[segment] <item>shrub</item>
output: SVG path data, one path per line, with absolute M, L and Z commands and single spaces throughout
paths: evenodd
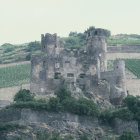
M 22 125 L 17 124 L 19 123 L 13 122 L 7 122 L 3 123 L 0 123 L 0 131 L 5 131 L 17 129 L 22 129 L 26 127 Z
M 123 108 L 113 111 L 113 118 L 119 118 L 120 119 L 129 121 L 133 119 L 133 113 L 127 108 Z
M 71 92 L 67 89 L 68 88 L 64 85 L 60 87 L 59 90 L 58 89 L 55 93 L 60 100 L 60 102 L 61 102 L 66 99 L 71 97 Z
M 120 136 L 120 140 L 134 140 L 134 134 L 130 131 L 124 131 L 122 135 Z
M 67 134 L 64 138 L 64 140 L 74 140 L 74 136 L 70 134 Z
M 85 134 L 81 136 L 80 139 L 81 140 L 88 140 L 87 134 L 86 136 Z
M 32 60 L 31 59 L 31 54 L 26 55 L 26 59 L 25 57 L 26 61 Z
M 22 90 L 21 90 L 17 93 L 16 94 L 14 98 L 14 101 L 18 102 L 21 101 L 25 102 L 29 101 L 33 101 L 34 100 L 34 96 L 32 94 L 29 90 L 24 89 Z
M 59 98 L 55 98 L 54 97 L 50 98 L 48 105 L 49 105 L 49 109 L 52 111 L 56 111 L 55 112 L 63 110 L 62 109 L 62 107 L 59 101 Z
M 38 131 L 36 136 L 37 138 L 37 140 L 48 140 L 50 138 L 50 134 L 46 131 Z
M 62 137 L 61 139 L 60 133 L 56 132 L 55 131 L 52 135 L 52 138 L 49 140 L 62 140 Z
M 103 110 L 100 115 L 100 117 L 99 117 L 102 121 L 103 122 L 107 124 L 110 124 L 112 122 L 113 116 L 112 110 L 108 110 L 110 109 L 106 110 Z

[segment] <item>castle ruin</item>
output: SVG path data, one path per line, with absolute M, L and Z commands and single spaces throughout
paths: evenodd
M 64 49 L 64 42 L 60 40 L 60 39 L 56 34 L 52 34 L 46 33 L 45 35 L 41 35 L 41 45 L 42 55 L 33 55 L 31 61 L 31 76 L 30 89 L 32 93 L 39 94 L 46 94 L 55 93 L 53 92 L 61 86 L 59 85 L 66 84 L 70 91 L 75 93 L 82 92 L 86 93 L 87 92 L 91 92 L 94 94 L 98 94 L 109 100 L 116 105 L 120 104 L 122 100 L 127 96 L 126 90 L 125 75 L 125 64 L 123 60 L 118 60 L 114 62 L 114 71 L 107 71 L 107 59 L 106 61 L 107 45 L 108 31 L 103 29 L 97 28 L 99 29 L 94 29 L 86 31 L 86 44 L 83 49 Z

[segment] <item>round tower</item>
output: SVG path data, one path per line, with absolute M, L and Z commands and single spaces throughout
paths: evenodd
M 110 99 L 112 103 L 117 105 L 121 104 L 122 100 L 127 96 L 126 88 L 126 84 L 125 69 L 125 62 L 122 60 L 117 60 L 114 62 L 114 66 L 113 81 L 111 83 L 111 88 Z
M 88 55 L 94 57 L 95 57 L 96 61 L 98 58 L 100 62 L 100 71 L 102 72 L 106 70 L 107 65 L 106 60 L 107 44 L 107 39 L 109 36 L 109 31 L 107 30 L 102 29 L 98 28 L 99 29 L 93 29 L 89 30 L 85 33 L 87 33 L 86 41 L 87 40 L 86 50 Z

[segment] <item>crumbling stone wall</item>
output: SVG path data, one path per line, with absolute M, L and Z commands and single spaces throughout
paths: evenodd
M 114 63 L 114 71 L 102 72 L 100 78 L 108 81 L 110 85 L 110 99 L 112 103 L 117 105 L 121 104 L 122 100 L 127 96 L 126 88 L 125 73 L 125 62 L 121 60 L 116 60 Z
M 87 31 L 86 44 L 84 50 L 72 50 L 64 49 L 64 44 L 56 34 L 48 34 L 42 35 L 41 42 L 42 55 L 36 55 L 32 56 L 31 63 L 31 79 L 30 88 L 32 93 L 39 94 L 45 94 L 52 93 L 62 84 L 66 84 L 71 91 L 76 93 L 77 92 L 90 92 L 97 93 L 97 91 L 102 92 L 104 91 L 97 87 L 98 83 L 103 79 L 108 81 L 110 85 L 110 97 L 111 101 L 115 104 L 119 104 L 122 99 L 126 96 L 125 77 L 124 68 L 123 62 L 118 62 L 114 65 L 115 67 L 114 71 L 110 72 L 106 72 L 106 66 L 107 68 L 106 61 L 107 43 L 108 31 L 103 29 L 93 29 Z M 108 96 L 101 93 L 103 98 Z

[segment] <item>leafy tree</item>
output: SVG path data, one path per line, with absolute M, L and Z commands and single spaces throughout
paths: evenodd
M 134 140 L 134 134 L 130 131 L 124 131 L 122 135 L 120 136 L 120 140 Z
M 23 102 L 32 101 L 34 100 L 34 97 L 30 91 L 25 89 L 20 90 L 17 94 L 16 92 L 16 95 L 14 97 L 14 101 L 18 102 L 23 101 Z
M 70 31 L 69 36 L 77 36 L 77 32 L 71 32 Z
M 64 85 L 60 87 L 55 93 L 59 99 L 60 101 L 61 102 L 66 99 L 71 97 L 71 92 L 67 89 L 68 88 Z
M 85 134 L 81 136 L 80 139 L 81 140 L 89 140 L 87 136 L 87 134 L 86 136 Z
M 24 58 L 28 61 L 31 60 L 31 54 L 26 55 L 26 58 Z

